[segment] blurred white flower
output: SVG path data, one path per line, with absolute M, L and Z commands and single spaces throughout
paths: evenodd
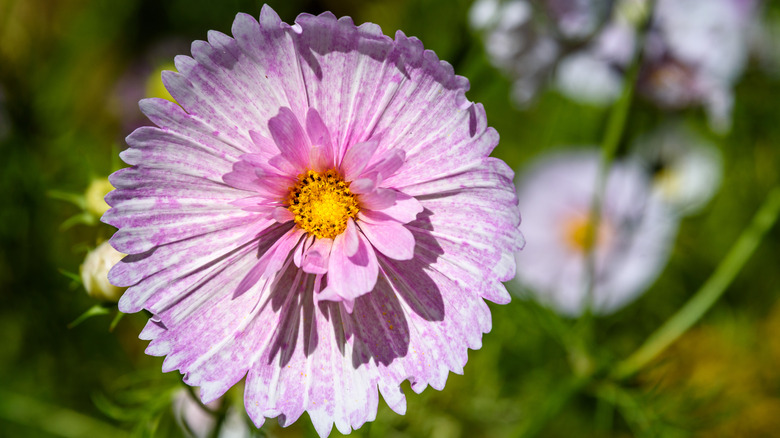
M 126 255 L 117 251 L 107 242 L 103 242 L 93 250 L 89 252 L 80 267 L 80 275 L 85 289 L 88 295 L 99 300 L 111 302 L 117 302 L 126 288 L 112 285 L 107 278 L 108 271 Z
M 579 17 L 582 7 L 587 5 L 589 1 L 576 0 L 572 2 L 568 0 L 551 3 L 549 8 L 543 11 L 538 10 L 527 0 L 513 0 L 502 2 L 495 0 L 477 0 L 472 6 L 469 16 L 471 26 L 484 35 L 485 48 L 489 61 L 513 80 L 512 95 L 514 102 L 521 106 L 526 106 L 534 99 L 540 87 L 544 85 L 566 44 L 570 42 L 567 37 L 578 41 L 591 27 L 596 18 Z M 540 12 L 546 13 L 546 19 L 540 19 Z
M 597 149 L 557 154 L 540 159 L 524 172 L 518 186 L 519 203 L 523 213 L 524 232 L 529 237 L 524 250 L 517 254 L 517 282 L 543 303 L 568 316 L 576 316 L 583 313 L 587 304 L 588 272 L 586 268 L 587 240 L 590 224 L 590 211 L 596 184 L 600 157 Z M 628 304 L 645 291 L 661 272 L 667 261 L 677 228 L 675 216 L 669 213 L 664 204 L 655 201 L 647 174 L 642 167 L 634 163 L 616 163 L 610 171 L 603 196 L 601 218 L 594 240 L 595 278 L 592 299 L 592 311 L 597 314 L 609 314 Z
M 704 138 L 690 130 L 677 125 L 667 125 L 637 140 L 635 149 L 640 160 L 653 173 L 653 191 L 660 201 L 666 203 L 678 214 L 682 216 L 696 213 L 707 204 L 719 188 L 722 174 L 722 159 L 719 151 Z
M 182 388 L 174 394 L 172 407 L 175 419 L 181 428 L 190 436 L 197 438 L 206 438 L 214 436 L 218 438 L 243 438 L 252 437 L 251 432 L 246 421 L 242 418 L 242 414 L 234 409 L 228 408 L 225 420 L 221 426 L 218 435 L 214 435 L 214 429 L 216 425 L 216 418 L 214 413 L 219 409 L 220 404 L 224 402 L 222 398 L 216 400 L 204 406 L 194 399 L 187 389 Z
M 579 101 L 602 106 L 615 101 L 621 93 L 623 76 L 621 72 L 611 66 L 607 63 L 587 52 L 578 52 L 567 57 L 560 62 L 557 71 L 557 84 L 562 93 Z
M 576 51 L 561 60 L 557 68 L 556 81 L 557 86 L 563 94 L 577 101 L 603 106 L 610 104 L 618 98 L 623 86 L 624 69 L 632 59 L 635 50 L 636 38 L 635 31 L 631 24 L 624 20 L 618 20 L 607 25 L 595 38 L 589 47 L 584 50 Z

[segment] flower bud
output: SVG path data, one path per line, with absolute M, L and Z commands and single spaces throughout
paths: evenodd
M 110 269 L 126 255 L 117 251 L 107 242 L 103 242 L 96 248 L 88 253 L 84 261 L 80 267 L 80 273 L 83 284 L 88 294 L 94 298 L 105 301 L 114 302 L 118 301 L 126 288 L 114 286 L 109 281 L 107 275 Z
M 85 193 L 85 198 L 86 208 L 89 213 L 99 218 L 111 207 L 105 202 L 104 198 L 106 194 L 113 190 L 113 187 L 107 178 L 101 178 L 92 180 Z

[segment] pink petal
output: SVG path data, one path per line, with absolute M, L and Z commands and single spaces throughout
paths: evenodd
M 402 192 L 396 190 L 395 195 L 395 203 L 387 207 L 375 210 L 375 212 L 381 213 L 402 223 L 407 223 L 413 221 L 424 209 L 422 204 L 418 200 L 413 197 L 409 196 Z M 372 212 L 365 212 L 366 214 L 370 214 Z
M 328 267 L 328 263 L 333 242 L 333 239 L 323 238 L 318 238 L 308 249 L 305 253 L 301 267 L 305 272 L 313 274 L 326 274 Z
M 349 188 L 352 193 L 357 194 L 367 194 L 373 191 L 376 187 L 376 180 L 369 178 L 361 178 L 351 182 Z
M 361 207 L 370 210 L 382 210 L 394 205 L 398 193 L 395 190 L 383 188 L 377 188 L 376 190 L 359 196 L 359 202 Z
M 358 233 L 359 242 L 358 249 L 353 256 L 347 256 L 344 232 L 334 239 L 328 264 L 328 284 L 326 288 L 329 292 L 324 291 L 319 296 L 329 296 L 331 292 L 343 300 L 352 300 L 371 291 L 376 283 L 378 272 L 378 266 L 376 256 L 373 249 L 368 241 L 362 234 Z
M 359 143 L 358 143 L 351 146 L 347 151 L 341 163 L 341 170 L 344 174 L 346 180 L 349 181 L 356 179 L 366 167 L 377 149 L 379 143 L 375 140 L 371 140 Z
M 379 173 L 384 180 L 392 176 L 404 163 L 406 154 L 401 148 L 395 148 L 384 153 L 380 159 L 374 164 L 368 167 L 366 171 Z
M 358 231 L 356 226 L 354 220 L 350 218 L 347 222 L 347 226 L 343 235 L 344 237 L 345 253 L 347 256 L 351 256 L 355 254 L 358 250 L 359 246 L 359 240 Z
M 308 157 L 310 144 L 307 136 L 300 124 L 297 118 L 290 109 L 286 107 L 279 108 L 279 113 L 268 121 L 268 127 L 275 142 L 282 154 L 288 161 L 299 169 L 306 169 L 309 163 Z
M 329 132 L 322 119 L 318 111 L 314 108 L 310 108 L 307 113 L 306 122 L 306 129 L 313 146 L 312 151 L 311 164 L 315 170 L 321 171 L 335 167 L 335 156 Z
M 360 229 L 367 238 L 374 248 L 386 256 L 398 260 L 410 260 L 414 255 L 415 240 L 411 232 L 401 224 L 392 220 L 378 223 L 361 221 L 360 225 Z
M 297 227 L 293 227 L 273 244 L 270 249 L 263 254 L 255 265 L 242 280 L 236 288 L 234 295 L 238 296 L 244 293 L 257 283 L 259 279 L 270 274 L 274 274 L 279 271 L 290 252 L 299 243 L 301 238 L 305 233 Z
M 285 223 L 294 220 L 294 215 L 287 208 L 283 207 L 276 207 L 273 211 L 273 217 L 277 222 L 281 223 Z

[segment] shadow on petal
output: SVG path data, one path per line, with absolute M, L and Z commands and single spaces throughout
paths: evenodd
M 279 326 L 269 329 L 274 331 L 266 358 L 270 364 L 278 359 L 280 366 L 287 366 L 299 342 L 306 358 L 313 355 L 318 345 L 318 324 L 331 324 L 335 338 L 335 343 L 342 355 L 352 353 L 352 365 L 355 369 L 372 361 L 387 366 L 396 359 L 407 355 L 410 343 L 410 331 L 408 314 L 410 310 L 426 320 L 434 323 L 445 320 L 444 300 L 438 286 L 428 273 L 430 265 L 444 252 L 430 233 L 433 229 L 430 220 L 431 211 L 425 210 L 414 220 L 416 245 L 414 260 L 398 261 L 380 256 L 382 270 L 372 291 L 355 299 L 353 313 L 347 313 L 339 302 L 321 301 L 315 306 L 314 300 L 316 275 L 308 274 L 296 267 L 289 256 L 285 266 L 273 281 L 264 305 L 270 304 L 273 311 L 279 313 Z M 304 335 L 299 337 L 300 329 Z

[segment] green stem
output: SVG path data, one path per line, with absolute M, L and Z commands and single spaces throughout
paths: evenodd
M 745 229 L 727 255 L 718 266 L 713 274 L 694 296 L 673 316 L 646 340 L 644 344 L 629 357 L 617 365 L 611 376 L 616 379 L 623 379 L 632 376 L 671 344 L 702 317 L 723 293 L 753 253 L 767 231 L 774 225 L 780 212 L 780 187 L 776 187 L 769 194 L 767 198 L 754 217 L 751 224 Z
M 566 405 L 570 398 L 577 394 L 587 385 L 591 382 L 592 376 L 585 376 L 572 378 L 563 383 L 557 390 L 542 400 L 540 408 L 528 416 L 529 422 L 519 429 L 515 435 L 524 438 L 530 438 L 539 434 L 547 423 L 556 416 Z
M 624 134 L 634 94 L 643 55 L 644 40 L 651 17 L 649 13 L 640 28 L 636 52 L 625 77 L 621 94 L 610 112 L 601 146 L 601 156 L 594 193 L 589 215 L 589 225 L 585 238 L 587 281 L 585 300 L 585 311 L 581 323 L 586 327 L 591 325 L 593 299 L 596 272 L 595 251 L 601 218 L 602 200 L 611 165 Z M 652 10 L 654 1 L 647 6 Z

